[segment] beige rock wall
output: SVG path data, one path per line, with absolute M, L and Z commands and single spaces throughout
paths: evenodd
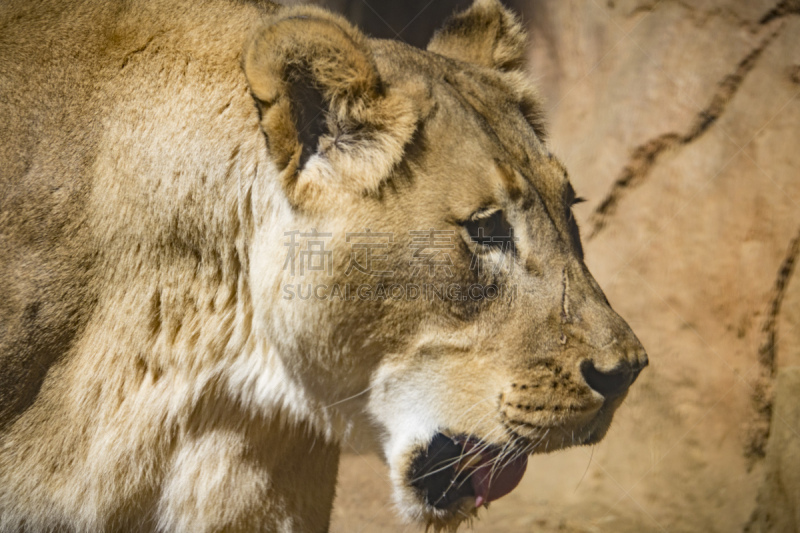
M 617 310 L 626 317 L 649 351 L 651 364 L 638 381 L 605 441 L 591 449 L 580 449 L 534 458 L 519 489 L 494 505 L 474 529 L 478 531 L 656 531 L 723 532 L 742 531 L 757 506 L 757 494 L 765 476 L 763 454 L 769 425 L 772 375 L 780 368 L 800 364 L 800 275 L 794 267 L 800 235 L 800 2 L 767 0 L 615 0 L 520 0 L 531 33 L 530 72 L 547 96 L 552 148 L 566 163 L 578 193 L 590 201 L 577 208 L 587 250 L 587 262 Z M 373 457 L 345 457 L 332 531 L 410 531 L 396 521 L 390 509 L 385 469 Z
M 797 430 L 800 424 L 800 367 L 788 367 L 779 371 L 775 381 L 774 406 L 765 458 L 765 479 L 758 496 L 756 509 L 746 529 L 747 533 L 796 533 L 800 531 L 800 446 L 800 435 Z

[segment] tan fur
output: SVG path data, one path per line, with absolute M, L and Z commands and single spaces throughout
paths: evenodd
M 482 0 L 442 28 L 426 53 L 392 41 L 371 41 L 341 18 L 312 7 L 285 8 L 223 0 L 192 2 L 167 0 L 7 2 L 0 15 L 0 258 L 0 531 L 326 531 L 330 520 L 340 445 L 344 440 L 379 451 L 390 465 L 399 512 L 438 528 L 454 528 L 462 521 L 457 509 L 431 509 L 408 485 L 408 466 L 415 450 L 436 432 L 473 435 L 496 445 L 528 441 L 530 453 L 600 440 L 624 394 L 605 399 L 582 378 L 581 364 L 590 360 L 599 370 L 637 373 L 646 363 L 644 352 L 628 326 L 614 313 L 585 267 L 570 223 L 567 173 L 545 147 L 540 102 L 521 71 L 524 36 L 515 18 L 494 0 Z M 309 270 L 300 281 L 317 286 L 374 284 L 375 279 L 358 271 L 344 275 L 352 250 L 344 234 L 367 229 L 394 235 L 385 257 L 395 283 L 502 284 L 516 290 L 500 299 L 440 300 L 369 298 L 357 301 L 286 298 L 286 286 L 300 282 L 285 269 L 287 231 L 331 233 L 333 275 Z M 502 209 L 516 232 L 516 252 L 499 271 L 482 274 L 469 267 L 476 250 L 463 225 L 481 208 Z M 409 262 L 410 231 L 431 228 L 452 231 L 452 272 L 418 273 Z M 311 138 L 297 119 L 303 105 L 294 92 L 299 83 L 321 98 L 324 129 Z M 480 262 L 499 258 L 498 251 L 479 252 Z

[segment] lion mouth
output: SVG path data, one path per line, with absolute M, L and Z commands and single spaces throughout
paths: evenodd
M 518 449 L 507 449 L 494 445 L 485 443 L 477 438 L 465 436 L 450 437 L 438 432 L 425 449 L 421 449 L 413 459 L 410 470 L 410 484 L 427 504 L 437 509 L 445 510 L 466 499 L 472 499 L 475 508 L 496 500 L 511 492 L 521 481 L 527 466 L 527 456 Z

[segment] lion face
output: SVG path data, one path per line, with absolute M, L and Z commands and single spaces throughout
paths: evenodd
M 479 507 L 510 492 L 524 475 L 527 454 L 598 442 L 606 434 L 614 412 L 648 360 L 643 348 L 626 323 L 614 312 L 585 265 L 578 230 L 570 209 L 577 199 L 563 166 L 546 148 L 537 98 L 516 68 L 522 61 L 522 33 L 512 16 L 495 2 L 479 2 L 439 32 L 426 52 L 392 42 L 368 41 L 344 21 L 312 8 L 295 9 L 259 31 L 246 54 L 245 69 L 260 110 L 262 130 L 281 177 L 281 191 L 254 191 L 253 203 L 275 214 L 257 228 L 252 252 L 255 317 L 290 375 L 324 411 L 345 421 L 341 428 L 381 451 L 390 466 L 396 500 L 403 514 L 440 528 L 453 527 Z
M 409 515 L 442 526 L 513 489 L 524 473 L 526 454 L 597 442 L 605 435 L 615 410 L 647 360 L 643 349 L 625 322 L 614 312 L 584 264 L 578 230 L 570 209 L 576 198 L 562 165 L 547 151 L 501 79 L 450 64 L 436 69 L 447 73 L 433 87 L 434 110 L 418 132 L 419 159 L 408 164 L 412 171 L 398 188 L 392 207 L 376 212 L 369 225 L 399 234 L 429 228 L 448 230 L 453 237 L 451 274 L 444 268 L 422 273 L 425 282 L 467 288 L 444 299 L 407 304 L 385 303 L 380 310 L 388 316 L 373 327 L 382 329 L 381 338 L 389 338 L 404 325 L 372 374 L 367 410 L 382 432 L 384 452 L 390 464 L 400 507 Z M 406 266 L 402 284 L 421 282 Z M 389 229 L 378 222 L 387 217 L 405 225 Z M 395 264 L 402 264 L 402 254 L 398 252 Z M 413 249 L 413 240 L 401 244 Z M 498 287 L 496 296 L 487 288 Z

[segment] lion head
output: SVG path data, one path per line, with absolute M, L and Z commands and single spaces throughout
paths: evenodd
M 524 33 L 516 19 L 495 0 L 478 0 L 469 10 L 453 17 L 423 51 L 396 42 L 367 39 L 342 19 L 311 7 L 290 9 L 268 20 L 256 33 L 245 52 L 245 71 L 260 113 L 261 126 L 279 177 L 281 200 L 252 198 L 270 206 L 273 219 L 255 229 L 253 260 L 255 313 L 287 371 L 319 404 L 340 415 L 353 439 L 376 445 L 390 466 L 395 498 L 402 514 L 440 528 L 454 527 L 477 508 L 512 491 L 524 473 L 527 455 L 598 442 L 607 432 L 614 413 L 647 361 L 644 349 L 624 320 L 615 313 L 584 263 L 579 233 L 571 208 L 578 200 L 563 166 L 547 147 L 540 100 L 520 69 L 524 55 Z M 317 251 L 317 268 L 305 263 Z

